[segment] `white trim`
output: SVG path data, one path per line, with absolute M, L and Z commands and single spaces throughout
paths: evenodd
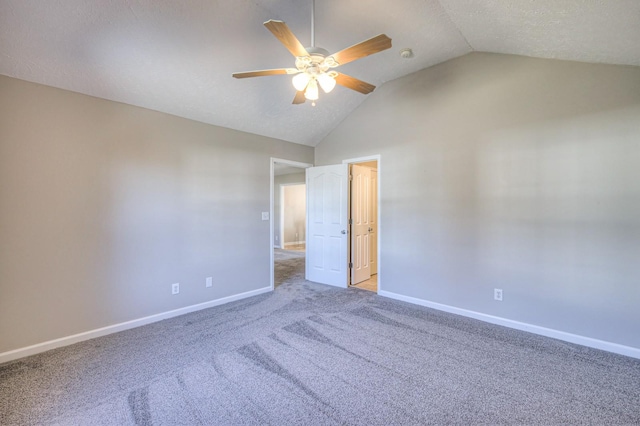
M 383 289 L 382 265 L 381 260 L 381 243 L 382 229 L 381 196 L 382 165 L 381 155 L 379 154 L 343 160 L 342 162 L 348 164 L 361 163 L 371 161 L 377 161 L 378 180 L 377 181 L 377 260 L 377 276 L 378 281 L 377 285 L 378 295 Z
M 309 191 L 310 183 L 308 180 L 308 169 L 305 169 L 305 182 L 306 186 L 305 201 L 305 249 L 306 251 L 309 247 Z M 310 268 L 309 263 L 309 256 L 307 251 L 305 253 L 305 280 L 309 281 L 309 272 Z
M 379 162 L 381 157 L 379 153 L 374 155 L 366 156 L 349 159 L 343 160 L 342 163 L 352 164 L 355 163 L 360 163 L 372 161 L 377 161 Z
M 426 300 L 403 295 L 386 291 L 378 291 L 378 295 L 430 308 L 455 314 L 510 328 L 528 332 L 568 342 L 640 359 L 640 348 L 636 348 L 606 341 L 565 332 L 495 316 L 442 304 Z
M 285 247 L 289 245 L 299 245 L 305 243 L 306 245 L 306 240 L 302 240 L 300 241 L 288 242 L 284 243 L 284 245 Z
M 274 214 L 274 164 L 279 163 L 286 164 L 295 167 L 305 169 L 313 166 L 313 164 L 294 161 L 271 157 L 270 160 L 270 206 L 269 210 L 270 214 L 269 219 L 269 231 L 270 235 L 269 239 L 270 245 L 269 244 L 270 260 L 270 290 L 274 290 L 274 218 L 273 220 Z M 283 236 L 281 236 L 282 241 Z
M 5 352 L 0 354 L 0 364 L 24 357 L 80 342 L 114 333 L 131 329 L 178 316 L 220 305 L 268 292 L 272 290 L 269 286 L 260 289 L 234 295 L 165 312 L 101 328 L 72 335 L 17 349 Z
M 279 186 L 279 201 L 280 199 L 278 216 L 279 224 L 279 236 L 280 246 L 283 250 L 285 246 L 284 229 L 284 214 L 285 208 L 284 203 L 285 191 L 284 187 L 281 183 Z

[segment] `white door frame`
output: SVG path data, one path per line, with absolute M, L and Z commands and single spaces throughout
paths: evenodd
M 286 164 L 295 167 L 305 169 L 313 166 L 313 164 L 271 157 L 270 162 L 270 201 L 269 218 L 270 236 L 269 240 L 270 248 L 269 246 L 270 258 L 270 289 L 274 291 L 274 164 L 279 163 Z
M 345 163 L 349 164 L 360 163 L 371 161 L 377 161 L 378 178 L 377 183 L 377 205 L 376 207 L 378 216 L 377 217 L 377 244 L 378 248 L 376 261 L 377 263 L 378 294 L 383 288 L 382 284 L 383 282 L 381 257 L 380 255 L 382 228 L 381 212 L 380 205 L 381 199 L 380 194 L 382 169 L 381 154 L 377 154 L 375 155 L 365 156 L 356 158 L 346 159 L 342 161 L 343 165 Z

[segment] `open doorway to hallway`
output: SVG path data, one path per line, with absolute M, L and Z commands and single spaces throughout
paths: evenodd
M 274 288 L 284 283 L 292 283 L 304 279 L 305 273 L 306 231 L 306 185 L 304 181 L 304 172 L 294 172 L 289 175 L 275 175 L 275 184 L 279 187 L 274 189 L 280 195 L 274 205 L 275 223 L 279 225 L 275 237 L 281 243 L 274 247 Z M 301 179 L 302 183 L 289 183 L 289 181 L 297 181 Z
M 285 283 L 293 283 L 304 280 L 305 276 L 306 244 L 306 195 L 305 168 L 311 165 L 283 160 L 272 159 L 272 211 L 271 215 L 272 233 L 272 283 L 274 289 Z

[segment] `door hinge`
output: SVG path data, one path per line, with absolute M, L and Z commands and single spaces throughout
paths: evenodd
M 349 225 L 352 225 L 353 223 L 353 219 L 349 219 Z
M 353 263 L 351 262 L 350 261 L 349 266 L 350 269 L 353 268 Z
M 353 180 L 353 176 L 351 175 L 349 175 L 349 181 L 352 181 Z

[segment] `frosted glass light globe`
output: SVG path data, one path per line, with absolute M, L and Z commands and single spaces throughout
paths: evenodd
M 309 75 L 303 72 L 304 73 L 300 73 L 293 77 L 292 82 L 293 85 L 297 91 L 304 91 L 307 86 L 311 78 Z

